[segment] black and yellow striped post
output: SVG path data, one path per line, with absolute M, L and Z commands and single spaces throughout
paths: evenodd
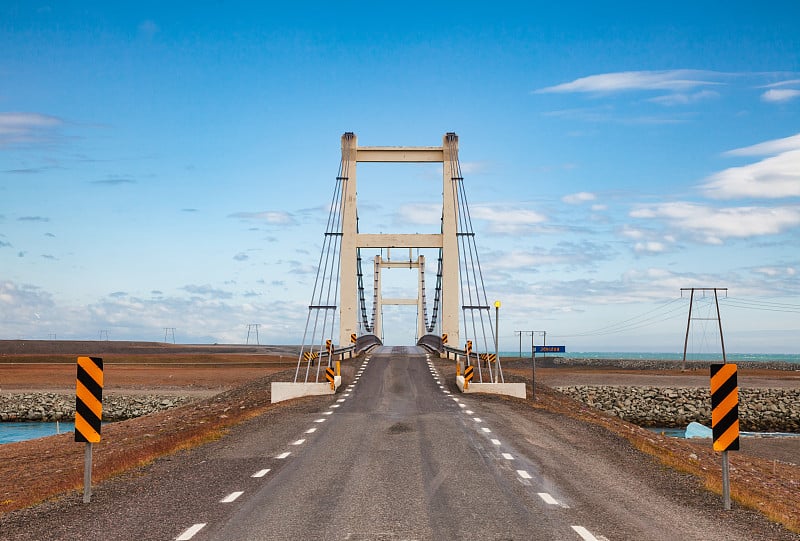
M 730 497 L 729 469 L 727 451 L 732 450 L 739 450 L 738 386 L 737 381 L 737 365 L 730 363 L 710 364 L 712 415 L 713 450 L 722 452 L 723 497 L 725 510 L 730 510 L 731 506 Z
M 467 366 L 464 370 L 464 388 L 466 391 L 469 387 L 469 383 L 473 378 L 474 367 L 472 366 Z
M 356 333 L 351 333 L 350 338 L 351 343 L 355 344 L 357 341 L 358 337 Z
M 448 340 L 448 335 L 447 333 L 443 333 L 442 336 L 442 342 L 443 344 L 447 344 Z
M 77 360 L 76 401 L 75 424 L 75 442 L 85 442 L 84 503 L 90 503 L 91 497 L 92 444 L 101 441 L 102 402 L 103 376 L 103 358 L 80 356 Z
M 333 390 L 335 390 L 335 373 L 333 367 L 329 366 L 326 369 L 326 378 L 330 383 L 332 391 Z

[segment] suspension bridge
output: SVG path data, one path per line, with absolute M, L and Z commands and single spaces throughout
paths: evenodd
M 492 321 L 492 305 L 488 300 L 459 158 L 458 137 L 455 133 L 445 133 L 440 147 L 359 146 L 355 133 L 347 132 L 341 137 L 341 159 L 336 177 L 301 348 L 293 383 L 305 386 L 291 390 L 288 397 L 322 393 L 328 379 L 334 390 L 338 383 L 334 361 L 384 345 L 383 307 L 391 305 L 416 305 L 416 345 L 430 353 L 453 359 L 457 362 L 460 386 L 468 391 L 472 380 L 473 390 L 525 396 L 523 384 L 506 384 L 497 350 L 497 323 Z M 361 232 L 359 228 L 357 193 L 358 163 L 442 163 L 441 227 L 439 233 L 413 234 Z M 396 298 L 383 296 L 382 271 L 392 268 L 417 269 L 417 292 L 415 297 Z M 438 250 L 433 296 L 428 293 L 425 256 L 418 253 L 421 248 Z M 371 307 L 367 300 L 370 296 L 364 278 L 364 266 L 372 264 Z M 381 253 L 368 263 L 362 257 L 362 249 L 381 249 Z M 398 258 L 406 249 L 408 258 Z M 278 392 L 273 399 L 280 400 L 283 394 Z

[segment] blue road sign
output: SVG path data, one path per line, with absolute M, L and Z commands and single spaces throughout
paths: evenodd
M 562 345 L 553 346 L 547 345 L 549 346 L 540 346 L 536 345 L 538 346 L 534 346 L 536 353 L 566 353 L 566 346 Z

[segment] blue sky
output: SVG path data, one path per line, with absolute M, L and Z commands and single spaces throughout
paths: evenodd
M 314 3 L 253 6 L 235 2 L 138 2 L 112 7 L 103 2 L 3 2 L 0 6 L 0 338 L 95 339 L 105 329 L 111 339 L 163 340 L 165 327 L 174 327 L 178 342 L 244 342 L 248 324 L 259 323 L 261 343 L 298 343 L 301 338 L 345 131 L 355 131 L 361 145 L 439 146 L 444 132 L 459 133 L 461 159 L 489 296 L 502 300 L 501 349 L 516 349 L 514 330 L 548 330 L 548 342 L 564 343 L 572 350 L 682 350 L 688 304 L 681 287 L 728 287 L 721 309 L 728 352 L 798 352 L 800 319 L 800 5 L 791 1 L 599 5 L 595 2 L 386 4 Z M 441 185 L 439 170 L 423 165 L 363 166 L 359 170 L 359 214 L 364 232 L 437 232 Z M 413 313 L 394 307 L 386 315 L 389 343 L 413 339 Z M 413 274 L 388 282 L 386 294 L 415 288 Z

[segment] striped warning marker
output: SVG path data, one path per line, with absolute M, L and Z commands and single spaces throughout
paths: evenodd
M 75 441 L 93 443 L 100 442 L 101 438 L 102 403 L 103 375 L 103 358 L 81 356 L 77 360 L 76 406 L 75 421 Z
M 710 365 L 711 387 L 713 447 L 715 451 L 739 450 L 738 388 L 737 379 L 737 365 L 730 363 Z
M 330 382 L 332 390 L 334 388 L 335 374 L 334 369 L 331 367 L 327 367 L 325 372 L 326 376 L 326 379 Z
M 467 366 L 464 371 L 464 378 L 465 382 L 470 382 L 473 378 L 474 367 L 472 366 Z

